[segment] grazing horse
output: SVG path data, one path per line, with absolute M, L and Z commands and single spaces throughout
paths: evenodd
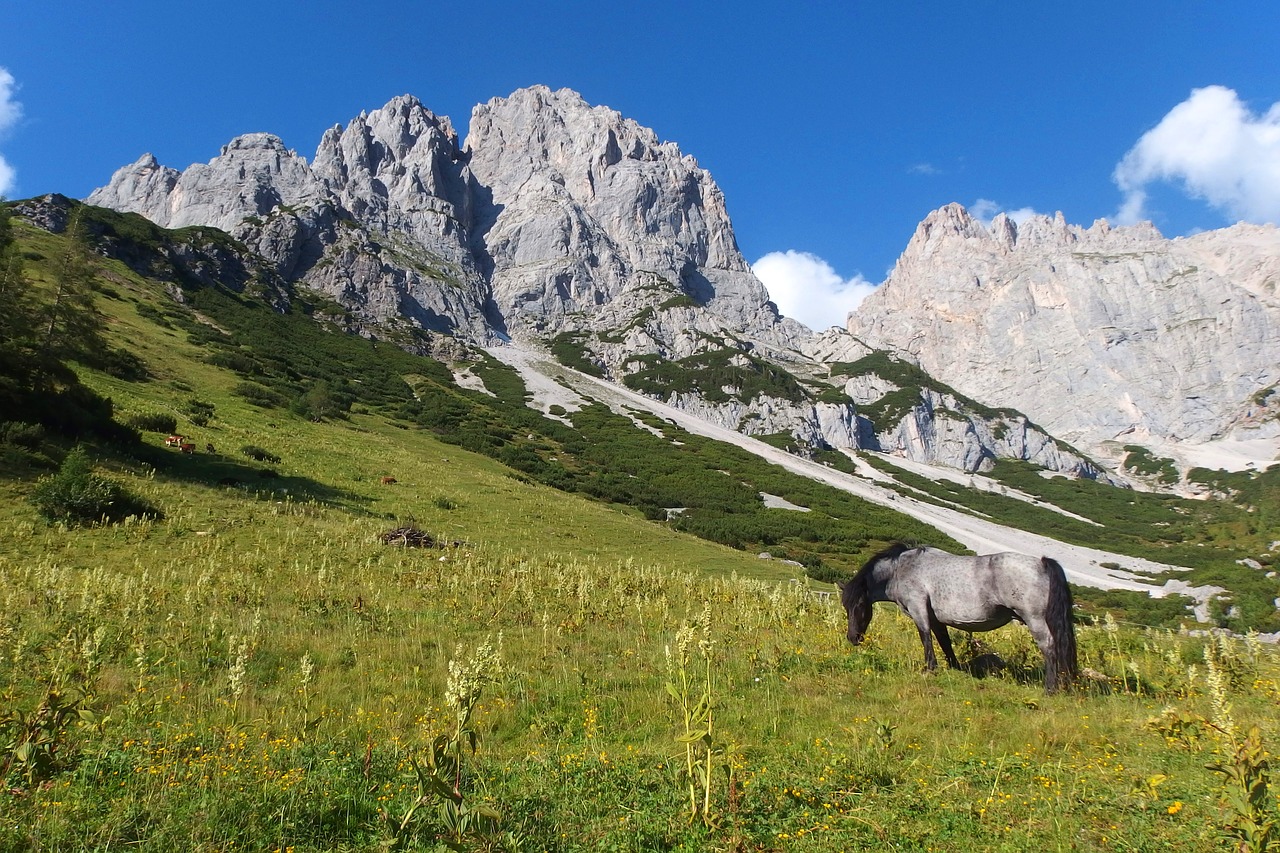
M 899 605 L 915 623 L 924 648 L 926 666 L 931 670 L 938 666 L 930 634 L 936 637 L 950 667 L 959 668 L 946 626 L 972 632 L 994 630 L 1016 619 L 1027 626 L 1045 659 L 1045 690 L 1051 693 L 1070 684 L 1077 672 L 1077 651 L 1072 615 L 1073 600 L 1061 566 L 1051 558 L 1004 553 L 973 557 L 958 556 L 930 547 L 915 548 L 898 543 L 873 556 L 851 580 L 838 582 L 848 619 L 848 640 L 855 645 L 861 642 L 872 618 L 872 603 L 891 600 Z

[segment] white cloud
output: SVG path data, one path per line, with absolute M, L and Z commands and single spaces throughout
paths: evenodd
M 1193 90 L 1187 100 L 1174 107 L 1158 124 L 1139 139 L 1113 171 L 1113 179 L 1125 197 L 1114 219 L 1128 225 L 1146 217 L 1146 186 L 1157 181 L 1178 182 L 1189 196 L 1203 200 L 1234 219 L 1280 222 L 1280 103 L 1273 104 L 1264 115 L 1253 114 L 1232 89 L 1221 86 L 1211 86 Z
M 927 176 L 932 176 L 942 174 L 941 170 L 932 164 L 927 162 L 922 162 L 911 165 L 908 169 L 908 173 L 913 174 Z
M 15 80 L 7 69 L 0 67 L 0 136 L 16 125 L 21 116 L 21 105 L 13 98 L 16 87 Z M 0 155 L 0 196 L 8 195 L 16 185 L 16 173 L 4 158 Z
M 996 216 L 1001 213 L 1005 213 L 1015 224 L 1020 225 L 1032 217 L 1044 215 L 1030 207 L 1024 207 L 1012 210 L 1005 209 L 1002 205 L 990 199 L 980 198 L 967 208 L 969 213 L 985 227 L 989 227 Z
M 788 250 L 766 254 L 752 265 L 753 272 L 764 283 L 780 312 L 815 330 L 824 330 L 833 325 L 844 327 L 848 313 L 853 310 L 875 289 L 876 285 L 864 279 L 860 274 L 845 280 L 824 260 L 810 253 Z

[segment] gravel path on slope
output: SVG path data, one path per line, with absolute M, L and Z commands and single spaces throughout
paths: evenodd
M 1074 584 L 1099 588 L 1144 591 L 1158 598 L 1172 593 L 1191 595 L 1201 604 L 1218 588 L 1193 586 L 1175 578 L 1158 585 L 1148 576 L 1187 568 L 1065 543 L 1027 531 L 1007 527 L 951 509 L 920 502 L 863 479 L 787 453 L 758 440 L 699 419 L 680 410 L 634 392 L 560 365 L 547 355 L 513 346 L 490 348 L 490 354 L 521 372 L 532 398 L 530 405 L 545 412 L 552 405 L 560 405 L 572 413 L 588 398 L 595 399 L 626 415 L 626 408 L 649 411 L 691 433 L 733 444 L 797 474 L 828 484 L 876 504 L 887 506 L 930 524 L 979 554 L 1008 551 L 1051 556 L 1063 566 L 1069 580 Z M 1102 563 L 1114 563 L 1124 568 L 1105 568 Z

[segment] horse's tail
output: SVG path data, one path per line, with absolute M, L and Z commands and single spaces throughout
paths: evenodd
M 1053 659 L 1051 663 L 1058 676 L 1058 686 L 1064 686 L 1070 683 L 1078 673 L 1077 650 L 1073 619 L 1073 598 L 1062 567 L 1058 562 L 1048 557 L 1043 557 L 1041 562 L 1049 581 L 1049 596 L 1046 617 L 1048 628 L 1053 640 Z

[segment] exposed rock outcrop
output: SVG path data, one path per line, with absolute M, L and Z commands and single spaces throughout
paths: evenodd
M 355 329 L 367 334 L 385 334 L 400 323 L 425 330 L 487 339 L 489 332 L 484 318 L 487 288 L 477 270 L 468 245 L 469 173 L 448 118 L 439 118 L 407 95 L 324 134 L 312 165 L 269 133 L 251 133 L 235 138 L 208 164 L 196 164 L 181 172 L 159 166 L 150 154 L 117 171 L 109 184 L 88 196 L 89 203 L 138 213 L 165 227 L 207 225 L 224 229 L 271 261 L 281 276 L 330 296 L 353 314 Z
M 990 471 L 998 458 L 1025 461 L 1049 470 L 1083 478 L 1119 483 L 1088 458 L 1061 445 L 1050 436 L 1016 413 L 993 415 L 976 412 L 953 396 L 925 389 L 921 394 L 921 402 L 896 424 L 877 433 L 870 448 L 899 454 L 914 461 L 955 468 L 971 473 Z
M 475 242 L 491 265 L 492 294 L 500 315 L 511 325 L 523 324 L 542 330 L 563 328 L 566 315 L 580 312 L 590 317 L 629 291 L 660 280 L 723 320 L 726 327 L 741 331 L 765 331 L 779 322 L 767 293 L 738 250 L 722 194 L 708 173 L 673 143 L 659 141 L 654 132 L 608 108 L 589 106 L 575 91 L 532 87 L 478 106 L 473 112 L 467 144 L 472 172 L 489 195 L 489 205 L 478 209 Z
M 886 282 L 849 317 L 848 330 L 867 344 L 904 354 L 931 375 L 977 401 L 1016 407 L 1055 434 L 1096 453 L 1114 438 L 1139 443 L 1151 436 L 1195 443 L 1248 431 L 1250 437 L 1280 436 L 1280 421 L 1253 419 L 1255 394 L 1280 380 L 1280 296 L 1280 231 L 1270 226 L 1241 225 L 1184 239 L 1166 240 L 1148 223 L 1113 229 L 1103 220 L 1086 229 L 1066 224 L 1063 217 L 1034 217 L 1020 225 L 1000 215 L 987 228 L 958 205 L 948 205 L 924 219 Z

